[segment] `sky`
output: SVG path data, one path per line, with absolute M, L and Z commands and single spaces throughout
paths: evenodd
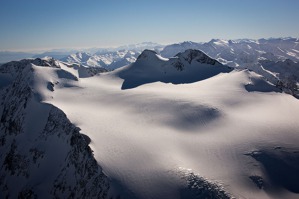
M 299 0 L 194 0 L 0 0 L 0 51 L 28 51 L 52 49 L 67 48 L 114 47 L 127 44 L 132 44 L 150 41 L 162 44 L 167 44 L 185 41 L 204 42 L 214 38 L 227 39 L 235 39 L 248 38 L 252 39 L 276 37 L 299 37 Z

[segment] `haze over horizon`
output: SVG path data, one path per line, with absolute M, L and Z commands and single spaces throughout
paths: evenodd
M 254 39 L 276 37 L 299 37 L 299 26 L 295 23 L 299 16 L 297 9 L 299 5 L 299 1 L 286 0 L 244 1 L 238 1 L 234 0 L 224 1 L 215 0 L 206 2 L 191 0 L 183 2 L 179 1 L 159 1 L 155 0 L 142 2 L 132 0 L 126 1 L 90 1 L 86 2 L 77 0 L 61 2 L 57 0 L 41 2 L 36 0 L 28 1 L 14 1 L 2 0 L 0 4 L 0 51 L 32 51 L 67 48 L 115 47 L 123 45 L 148 41 L 164 44 L 175 43 L 185 41 L 204 42 L 214 38 L 227 39 L 238 39 L 247 38 Z

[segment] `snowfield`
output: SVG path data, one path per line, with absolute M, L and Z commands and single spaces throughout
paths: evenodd
M 176 84 L 156 82 L 142 85 L 132 89 L 121 89 L 124 80 L 117 75 L 121 72 L 107 73 L 73 82 L 72 86 L 59 88 L 44 101 L 53 104 L 64 111 L 71 121 L 82 129 L 81 132 L 91 138 L 90 145 L 98 162 L 102 166 L 104 171 L 113 181 L 115 191 L 125 198 L 179 198 L 185 182 L 179 175 L 180 168 L 185 168 L 211 181 L 222 185 L 227 192 L 238 198 L 295 198 L 299 197 L 287 186 L 275 185 L 261 163 L 246 154 L 258 150 L 280 150 L 274 147 L 298 150 L 299 134 L 298 136 L 299 100 L 289 95 L 279 93 L 275 87 L 261 80 L 261 76 L 246 70 L 227 73 L 222 73 L 201 81 L 187 84 Z M 250 176 L 260 176 L 263 180 L 266 187 L 261 189 L 251 180 Z M 152 75 L 151 70 L 143 69 L 145 74 Z M 129 66 L 125 66 L 121 71 L 128 70 Z M 295 166 L 298 172 L 298 161 Z
M 60 62 L 60 68 L 47 68 L 34 65 L 34 79 L 30 86 L 39 95 L 42 102 L 52 104 L 62 110 L 73 124 L 81 129 L 80 133 L 90 138 L 90 146 L 97 161 L 111 181 L 109 196 L 130 199 L 139 198 L 143 199 L 216 198 L 298 198 L 299 144 L 299 100 L 290 95 L 281 93 L 279 89 L 256 73 L 246 70 L 233 70 L 200 52 L 191 50 L 169 59 L 163 58 L 151 51 L 144 51 L 134 63 L 111 72 L 103 73 L 87 78 L 79 78 L 79 71 Z M 127 87 L 126 81 L 139 83 Z M 179 77 L 180 82 L 172 82 Z

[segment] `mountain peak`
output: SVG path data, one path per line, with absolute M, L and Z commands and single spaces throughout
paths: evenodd
M 145 49 L 138 57 L 137 60 L 148 59 L 153 58 L 151 57 L 156 57 L 157 56 L 157 52 L 156 52 L 152 50 Z
M 84 52 L 79 52 L 75 53 L 75 56 L 79 57 L 81 59 L 85 59 L 90 57 L 91 55 L 91 54 Z
M 46 58 L 41 58 L 43 59 L 39 58 L 33 59 L 31 63 L 38 66 L 44 66 L 51 67 L 60 68 L 59 64 L 56 60 L 51 57 L 44 57 Z
M 189 49 L 181 53 L 178 53 L 176 56 L 176 57 L 186 60 L 190 65 L 194 60 L 201 63 L 211 64 L 210 65 L 220 64 L 219 62 L 211 58 L 203 52 L 199 50 L 195 49 Z

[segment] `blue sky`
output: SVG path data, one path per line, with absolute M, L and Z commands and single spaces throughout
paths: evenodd
M 226 39 L 284 37 L 290 36 L 299 38 L 299 0 L 210 0 L 206 1 L 196 0 L 126 0 L 0 0 L 0 51 L 7 50 L 19 51 L 40 50 L 59 48 L 112 47 L 127 44 L 149 41 L 166 44 L 184 41 L 207 41 L 213 38 L 219 38 Z

